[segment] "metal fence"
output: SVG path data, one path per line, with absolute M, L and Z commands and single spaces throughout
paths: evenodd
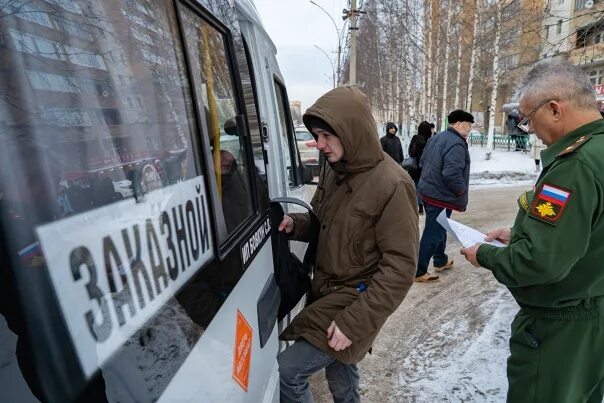
M 505 149 L 508 151 L 522 151 L 527 152 L 530 150 L 529 135 L 494 135 L 493 148 Z M 469 145 L 478 145 L 485 148 L 487 144 L 487 135 L 473 133 L 468 137 Z

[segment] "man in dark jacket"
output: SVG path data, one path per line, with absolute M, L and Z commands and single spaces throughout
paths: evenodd
M 417 169 L 411 169 L 408 171 L 417 188 L 421 174 L 421 169 L 419 166 L 419 161 L 420 161 L 427 143 L 433 133 L 433 125 L 423 120 L 418 127 L 418 134 L 413 136 L 409 145 L 408 151 L 408 155 L 416 160 L 418 164 Z M 423 215 L 423 204 L 418 192 L 419 215 Z
M 400 139 L 396 135 L 398 130 L 396 125 L 392 122 L 388 122 L 386 126 L 386 130 L 387 134 L 380 138 L 381 147 L 393 160 L 399 164 L 401 164 L 404 158 L 403 151 Z
M 462 110 L 455 110 L 449 114 L 448 119 L 449 125 L 448 129 L 431 138 L 428 142 L 420 161 L 420 167 L 422 171 L 418 187 L 418 191 L 422 197 L 426 214 L 425 226 L 420 243 L 418 265 L 415 282 L 428 282 L 437 280 L 438 276 L 428 273 L 428 267 L 431 257 L 437 272 L 452 268 L 453 263 L 445 253 L 446 241 L 446 230 L 435 220 L 445 208 L 447 217 L 451 215 L 452 210 L 465 211 L 468 201 L 470 158 L 466 140 L 474 120 L 471 114 Z

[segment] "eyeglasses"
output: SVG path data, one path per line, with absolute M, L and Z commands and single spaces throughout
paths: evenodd
M 557 97 L 553 97 L 555 98 L 550 98 L 542 102 L 536 107 L 523 119 L 518 123 L 517 127 L 524 131 L 528 133 L 530 130 L 529 128 L 530 122 L 531 117 L 542 107 L 550 102 L 554 101 L 559 102 L 559 98 Z

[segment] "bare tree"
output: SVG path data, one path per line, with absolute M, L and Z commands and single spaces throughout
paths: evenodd
M 498 108 L 512 97 L 514 87 L 525 70 L 541 57 L 540 46 L 545 39 L 541 21 L 552 12 L 540 2 L 529 0 L 464 0 L 460 3 L 448 0 L 366 0 L 363 5 L 364 14 L 360 20 L 359 40 L 358 81 L 369 97 L 378 121 L 394 120 L 411 128 L 414 120 L 437 120 L 442 127 L 448 109 L 462 107 L 474 113 L 492 136 L 496 130 Z M 566 39 L 578 43 L 593 34 L 593 28 L 571 32 Z M 603 21 L 604 11 L 602 7 L 592 13 L 588 11 L 579 14 L 597 23 Z M 585 58 L 588 62 L 594 56 L 585 51 Z
M 449 46 L 445 46 L 445 50 L 443 72 L 442 104 L 440 126 L 441 130 L 445 130 L 445 120 L 444 118 L 447 114 L 448 106 L 447 102 L 448 98 L 447 90 L 448 91 L 449 64 L 449 59 L 451 50 Z M 447 28 L 451 26 L 451 22 L 452 8 L 453 1 L 448 1 L 445 17 L 446 21 L 446 26 Z
M 492 74 L 492 88 L 489 109 L 489 121 L 487 145 L 487 149 L 489 150 L 493 149 L 496 107 L 498 87 L 499 87 L 499 76 L 500 72 L 499 67 L 499 56 L 501 32 L 502 8 L 502 2 L 498 1 L 496 4 L 495 33 L 495 37 L 493 45 L 494 51 Z
M 468 87 L 466 103 L 466 110 L 472 111 L 473 90 L 474 78 L 475 73 L 478 54 L 478 45 L 477 40 L 479 22 L 480 10 L 480 0 L 474 0 L 474 18 L 473 31 L 471 43 L 471 47 L 470 68 L 468 79 Z
M 464 40 L 463 32 L 464 24 L 463 18 L 464 12 L 464 4 L 463 2 L 457 6 L 457 10 L 456 14 L 457 20 L 457 35 L 459 39 L 457 50 L 457 65 L 456 69 L 455 92 L 455 99 L 454 103 L 453 108 L 460 108 L 461 82 L 462 55 Z

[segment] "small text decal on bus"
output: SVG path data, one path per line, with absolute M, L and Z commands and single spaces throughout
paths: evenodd
M 139 328 L 172 297 L 177 290 L 206 262 L 212 258 L 212 243 L 205 189 L 202 176 L 147 193 L 145 203 L 136 203 L 132 198 L 40 227 L 37 232 L 48 263 L 49 272 L 62 310 L 85 373 L 89 375 L 113 353 Z
M 251 237 L 244 242 L 241 246 L 241 250 L 242 264 L 246 268 L 259 249 L 267 238 L 271 231 L 270 220 L 269 218 L 266 218 L 261 224 L 253 233 Z

